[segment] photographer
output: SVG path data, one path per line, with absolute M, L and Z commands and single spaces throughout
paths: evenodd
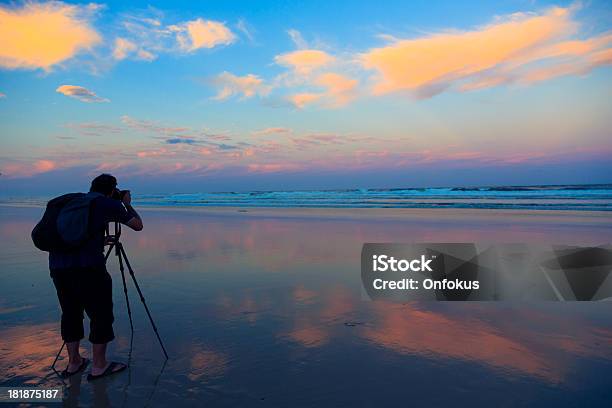
M 142 230 L 143 226 L 141 218 L 131 205 L 130 191 L 117 191 L 117 179 L 111 175 L 103 173 L 92 181 L 90 191 L 87 195 L 91 199 L 88 220 L 89 235 L 87 241 L 76 249 L 68 251 L 50 251 L 49 256 L 50 273 L 55 286 L 62 311 L 61 322 L 61 334 L 69 352 L 69 363 L 62 376 L 67 377 L 81 372 L 88 366 L 88 359 L 81 357 L 79 350 L 80 340 L 84 337 L 83 320 L 83 310 L 87 313 L 90 320 L 90 331 L 89 340 L 93 346 L 93 366 L 87 379 L 92 380 L 119 372 L 126 368 L 126 364 L 106 361 L 106 344 L 115 338 L 113 328 L 112 279 L 106 269 L 104 256 L 105 232 L 108 222 L 119 222 L 136 231 Z

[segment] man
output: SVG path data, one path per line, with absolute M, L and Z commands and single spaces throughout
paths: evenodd
M 142 230 L 143 226 L 141 218 L 131 205 L 131 195 L 127 191 L 121 201 L 110 198 L 118 185 L 116 178 L 108 174 L 102 174 L 92 181 L 89 195 L 93 195 L 89 218 L 89 239 L 76 250 L 60 252 L 52 250 L 49 255 L 50 274 L 55 286 L 62 311 L 61 322 L 61 335 L 66 344 L 69 356 L 69 362 L 62 374 L 65 378 L 81 372 L 88 366 L 88 359 L 81 357 L 79 350 L 80 340 L 84 337 L 83 320 L 83 310 L 87 313 L 90 320 L 90 331 L 89 340 L 92 344 L 93 354 L 93 365 L 88 379 L 93 380 L 122 371 L 127 367 L 124 363 L 106 361 L 107 344 L 114 339 L 113 323 L 112 280 L 105 267 L 104 251 L 106 226 L 110 222 L 119 222 L 136 231 Z

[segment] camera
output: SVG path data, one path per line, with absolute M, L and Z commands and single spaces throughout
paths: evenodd
M 122 201 L 125 194 L 129 192 L 129 190 L 120 190 L 115 188 L 112 193 L 111 198 Z

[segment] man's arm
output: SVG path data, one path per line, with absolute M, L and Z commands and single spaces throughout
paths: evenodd
M 123 197 L 123 203 L 128 213 L 132 217 L 124 224 L 136 231 L 141 231 L 143 228 L 143 224 L 141 219 L 139 215 L 136 211 L 131 205 L 131 195 L 128 190 Z

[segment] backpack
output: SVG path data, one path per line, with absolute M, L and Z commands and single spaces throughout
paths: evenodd
M 88 240 L 90 236 L 90 232 L 89 219 L 95 198 L 100 196 L 96 194 L 70 193 L 54 198 L 48 202 L 43 217 L 34 228 L 31 235 L 34 245 L 39 249 L 43 251 L 67 251 L 76 249 Z

